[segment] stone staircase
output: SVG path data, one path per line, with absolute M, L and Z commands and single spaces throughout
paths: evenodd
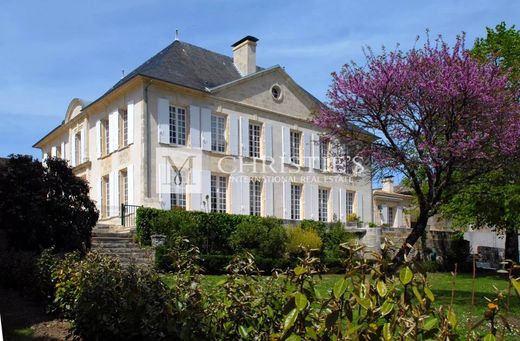
M 141 248 L 133 239 L 133 231 L 120 228 L 97 226 L 92 233 L 92 250 L 96 251 L 102 254 L 110 255 L 119 258 L 122 265 L 126 266 L 132 264 L 143 266 L 153 266 L 154 262 L 154 254 L 152 249 Z

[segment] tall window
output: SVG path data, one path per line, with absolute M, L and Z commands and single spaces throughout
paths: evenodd
M 388 219 L 387 224 L 390 224 L 388 225 L 393 226 L 394 222 L 394 208 L 392 207 L 388 207 Z
M 109 176 L 107 175 L 102 178 L 102 215 L 107 218 L 110 214 L 110 187 Z
M 320 139 L 319 144 L 319 166 L 320 170 L 325 171 L 328 169 L 328 141 L 324 140 L 325 139 Z
M 260 156 L 260 140 L 261 128 L 260 124 L 254 123 L 250 123 L 249 126 L 249 155 L 250 157 L 259 158 Z
M 300 214 L 301 210 L 301 198 L 302 186 L 297 184 L 291 184 L 291 219 L 294 220 L 299 220 L 301 216 Z
M 175 144 L 182 145 L 186 145 L 186 118 L 185 109 L 176 107 L 170 105 L 169 110 L 169 115 L 170 137 L 170 143 Z
M 261 200 L 262 182 L 259 180 L 250 180 L 249 186 L 250 194 L 250 215 L 260 216 L 261 214 Z
M 106 119 L 101 121 L 102 129 L 102 149 L 105 155 L 108 155 L 110 152 L 110 142 L 109 125 L 109 121 L 110 120 Z
M 76 133 L 74 137 L 75 151 L 75 159 L 76 165 L 78 165 L 82 163 L 82 159 L 81 158 L 82 154 L 81 145 L 82 147 L 81 139 L 81 135 L 79 131 L 78 133 Z
M 179 173 L 172 171 L 171 174 L 171 190 L 170 195 L 171 203 L 171 207 L 175 207 L 186 208 L 186 187 L 187 179 L 186 176 L 188 175 L 183 172 Z
M 223 152 L 225 151 L 225 117 L 217 115 L 211 115 L 211 147 L 212 151 Z
M 319 188 L 318 193 L 318 215 L 319 221 L 326 222 L 328 221 L 328 204 L 329 190 L 321 188 Z
M 348 191 L 346 193 L 346 204 L 347 214 L 351 214 L 353 213 L 354 197 L 354 192 Z
M 128 117 L 127 110 L 125 109 L 120 109 L 120 114 L 119 135 L 120 146 L 124 147 L 128 145 Z
M 123 204 L 128 204 L 128 178 L 127 171 L 128 170 L 124 169 L 119 172 L 119 189 L 120 203 Z
M 227 183 L 227 178 L 224 176 L 211 175 L 211 212 L 226 212 L 226 205 Z
M 295 164 L 299 164 L 300 162 L 300 149 L 301 133 L 296 131 L 291 131 L 290 134 L 290 152 L 291 162 Z

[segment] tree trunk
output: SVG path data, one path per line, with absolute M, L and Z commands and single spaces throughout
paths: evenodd
M 399 250 L 394 257 L 392 261 L 392 264 L 389 269 L 390 274 L 396 272 L 403 263 L 405 259 L 404 257 L 410 252 L 411 248 L 423 235 L 426 229 L 429 216 L 421 212 L 418 218 L 418 220 L 415 226 L 407 237 L 405 241 L 401 246 Z
M 505 258 L 508 259 L 512 260 L 517 263 L 519 262 L 519 250 L 518 235 L 518 231 L 514 228 L 510 229 L 506 229 L 505 247 Z

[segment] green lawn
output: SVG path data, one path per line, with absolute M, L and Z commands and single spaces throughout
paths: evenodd
M 471 275 L 467 274 L 459 274 L 456 279 L 455 286 L 454 305 L 454 309 L 457 314 L 460 325 L 460 332 L 461 336 L 465 335 L 469 325 L 482 317 L 487 305 L 487 302 L 484 297 L 495 298 L 495 292 L 494 285 L 500 290 L 508 289 L 508 282 L 503 276 L 489 275 L 478 275 L 475 284 L 475 305 L 473 317 L 471 319 L 471 300 L 472 282 Z M 448 273 L 432 273 L 428 275 L 428 279 L 436 298 L 435 304 L 447 306 L 450 304 L 452 291 L 452 276 Z M 513 332 L 508 334 L 507 340 L 518 340 L 520 337 L 520 299 L 513 289 L 510 301 L 510 312 L 506 314 L 513 325 Z M 323 293 L 331 289 L 335 282 L 342 275 L 324 275 L 322 280 L 318 284 L 318 289 Z M 226 276 L 222 276 L 208 275 L 203 277 L 202 288 L 208 291 L 215 290 L 217 283 Z M 173 285 L 172 277 L 164 276 L 163 279 L 167 285 Z M 501 306 L 500 309 L 505 312 L 505 307 Z

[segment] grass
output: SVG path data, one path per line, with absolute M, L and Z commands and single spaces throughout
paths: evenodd
M 504 276 L 492 275 L 477 275 L 475 283 L 475 305 L 472 316 L 471 313 L 472 309 L 471 305 L 472 279 L 470 274 L 458 274 L 455 283 L 455 292 L 453 304 L 453 308 L 457 315 L 459 323 L 459 329 L 461 336 L 465 336 L 470 326 L 482 317 L 487 306 L 487 302 L 485 297 L 493 299 L 496 295 L 494 286 L 499 290 L 506 290 L 508 286 L 508 282 Z M 452 277 L 450 273 L 432 273 L 428 275 L 428 279 L 435 297 L 435 304 L 447 307 L 450 305 L 452 293 Z M 513 332 L 507 335 L 507 340 L 518 340 L 520 336 L 520 299 L 513 289 L 510 300 L 510 311 L 506 314 L 513 327 Z M 224 275 L 208 275 L 203 277 L 201 285 L 204 291 L 210 292 L 217 289 L 217 283 L 225 277 Z M 343 276 L 339 275 L 324 275 L 321 281 L 318 281 L 317 287 L 323 295 L 333 287 L 334 283 Z M 174 285 L 172 277 L 167 275 L 163 277 L 163 281 L 170 286 Z M 505 307 L 501 305 L 500 309 L 505 313 Z

